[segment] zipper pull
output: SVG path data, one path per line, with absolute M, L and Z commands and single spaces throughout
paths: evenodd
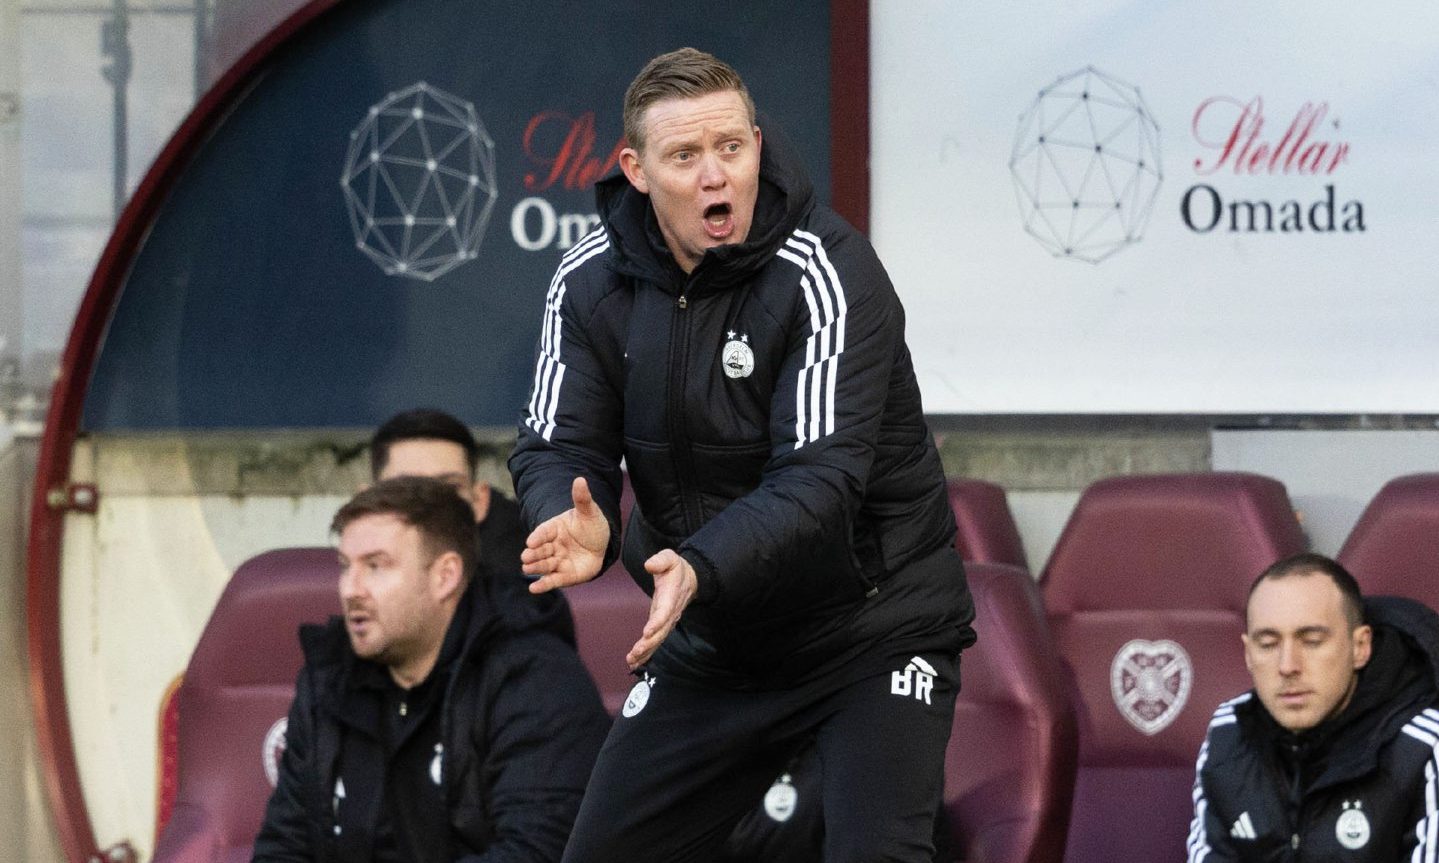
M 677 300 L 677 304 L 678 308 L 682 310 L 687 309 L 688 302 L 686 297 L 682 293 Z
M 407 701 L 402 700 L 399 705 L 398 712 L 401 717 L 407 716 L 408 710 Z

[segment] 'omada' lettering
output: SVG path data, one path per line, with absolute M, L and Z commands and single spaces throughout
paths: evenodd
M 1315 201 L 1302 203 L 1292 199 L 1276 204 L 1263 200 L 1231 200 L 1226 203 L 1216 189 L 1206 184 L 1198 184 L 1186 191 L 1180 205 L 1182 220 L 1191 231 L 1206 234 L 1220 227 L 1232 233 L 1313 232 L 1325 233 L 1366 231 L 1362 202 L 1355 200 L 1346 201 L 1336 209 L 1335 187 L 1331 184 L 1324 187 L 1324 196 Z
M 557 213 L 553 205 L 544 198 L 536 196 L 523 199 L 513 209 L 510 220 L 510 228 L 513 240 L 522 250 L 534 252 L 552 248 L 564 250 L 569 248 L 600 224 L 599 216 L 592 213 Z

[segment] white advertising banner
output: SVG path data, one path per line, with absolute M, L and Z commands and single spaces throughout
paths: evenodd
M 928 413 L 1439 413 L 1439 3 L 1342 4 L 1286 2 L 1123 3 L 880 2 L 872 5 L 872 237 L 909 311 L 907 329 Z

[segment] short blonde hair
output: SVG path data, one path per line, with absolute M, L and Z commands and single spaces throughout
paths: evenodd
M 754 125 L 755 109 L 753 101 L 742 79 L 732 67 L 710 54 L 688 47 L 654 57 L 649 61 L 627 88 L 623 109 L 623 131 L 629 146 L 641 152 L 645 144 L 644 113 L 649 106 L 664 99 L 702 96 L 717 92 L 732 91 L 739 93 L 748 112 L 750 125 Z

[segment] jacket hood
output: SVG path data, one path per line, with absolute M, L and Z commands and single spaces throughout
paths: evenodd
M 1373 644 L 1370 661 L 1360 672 L 1353 699 L 1343 711 L 1320 726 L 1296 737 L 1315 759 L 1309 767 L 1320 771 L 1313 788 L 1339 783 L 1364 774 L 1377 767 L 1379 752 L 1415 714 L 1439 700 L 1439 615 L 1419 602 L 1401 597 L 1378 596 L 1365 599 L 1365 620 L 1373 629 Z
M 780 128 L 760 112 L 755 120 L 761 131 L 760 183 L 751 230 L 743 243 L 720 246 L 707 251 L 690 277 L 694 293 L 731 286 L 766 264 L 815 203 L 812 184 L 793 146 Z M 666 246 L 648 195 L 638 192 L 618 168 L 595 185 L 598 212 L 608 234 L 613 253 L 613 266 L 620 272 L 651 282 L 674 293 L 687 279 Z
M 1402 639 L 1410 653 L 1427 665 L 1426 677 L 1431 691 L 1439 694 L 1439 614 L 1423 603 L 1408 598 L 1393 596 L 1374 596 L 1366 599 L 1365 604 L 1366 621 L 1377 630 L 1381 628 L 1391 630 Z
M 1420 710 L 1434 703 L 1439 693 L 1439 615 L 1421 603 L 1407 598 L 1385 596 L 1368 598 L 1365 604 L 1366 620 L 1374 630 L 1374 644 L 1370 661 L 1360 673 L 1354 701 L 1338 719 L 1370 728 L 1380 741 L 1387 740 Z

